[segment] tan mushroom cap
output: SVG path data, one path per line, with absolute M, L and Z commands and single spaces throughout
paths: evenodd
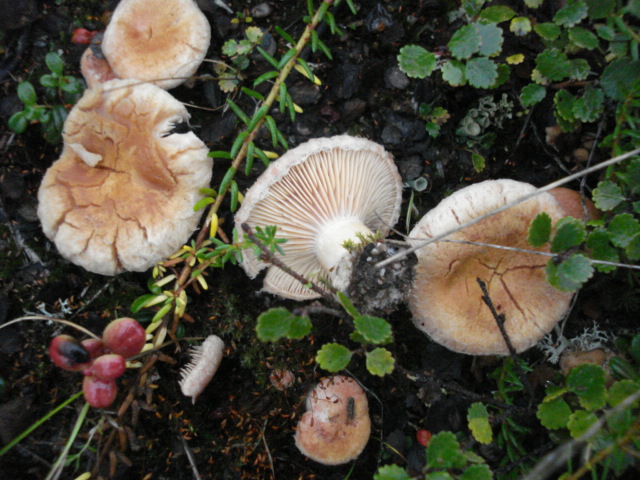
M 104 34 L 102 49 L 114 72 L 121 78 L 133 78 L 139 80 L 152 82 L 165 89 L 170 89 L 180 84 L 195 72 L 204 59 L 210 44 L 211 35 L 210 26 L 206 18 L 193 0 L 121 0 L 114 12 Z
M 64 146 L 61 157 L 46 172 L 39 191 L 38 214 L 47 237 L 51 239 L 64 257 L 92 272 L 113 275 L 125 270 L 143 271 L 169 256 L 187 240 L 197 225 L 201 212 L 193 212 L 193 206 L 201 197 L 198 189 L 209 186 L 212 163 L 205 145 L 192 132 L 181 134 L 169 133 L 175 124 L 187 121 L 189 116 L 184 106 L 168 93 L 158 87 L 129 80 L 111 80 L 94 89 L 87 90 L 68 116 L 63 132 Z
M 534 345 L 555 326 L 568 309 L 573 293 L 560 291 L 549 284 L 545 276 L 545 266 L 549 258 L 545 256 L 504 250 L 488 247 L 440 241 L 433 243 L 416 251 L 418 258 L 414 288 L 410 303 L 414 324 L 437 342 L 454 351 L 473 355 L 508 354 L 507 346 L 493 316 L 481 298 L 482 292 L 476 280 L 479 276 L 486 284 L 492 301 L 498 312 L 505 314 L 505 329 L 516 351 L 521 352 Z M 484 181 L 461 189 L 445 199 L 419 221 L 410 234 L 410 239 L 429 239 L 444 233 L 460 225 L 535 191 L 535 186 L 511 180 Z M 451 240 L 479 242 L 532 250 L 549 251 L 545 248 L 533 249 L 527 242 L 528 227 L 534 216 L 543 211 L 549 214 L 554 224 L 566 214 L 551 194 L 544 193 L 446 237 Z
M 338 465 L 351 461 L 361 454 L 369 440 L 371 429 L 371 425 L 366 394 L 356 381 L 349 377 L 339 375 L 322 379 L 308 396 L 306 402 L 307 411 L 303 414 L 297 426 L 295 437 L 295 444 L 302 453 L 313 460 L 326 465 Z
M 267 168 L 247 193 L 241 207 L 235 217 L 236 229 L 242 234 L 241 224 L 246 223 L 252 228 L 273 225 L 277 226 L 276 238 L 288 239 L 282 246 L 285 254 L 281 259 L 286 265 L 307 278 L 315 281 L 332 277 L 347 253 L 342 244 L 349 239 L 356 240 L 356 235 L 378 232 L 385 236 L 398 219 L 401 205 L 402 182 L 392 157 L 381 145 L 363 138 L 342 135 L 326 138 L 313 139 L 290 150 Z M 270 267 L 264 281 L 264 290 L 288 298 L 299 300 L 315 298 L 320 296 L 278 268 Z M 244 253 L 242 266 L 250 277 L 254 278 L 267 265 L 259 260 L 251 250 Z
M 117 78 L 106 59 L 98 58 L 93 51 L 91 47 L 88 47 L 85 51 L 81 58 L 81 72 L 89 88 L 93 88 L 98 85 L 107 81 Z

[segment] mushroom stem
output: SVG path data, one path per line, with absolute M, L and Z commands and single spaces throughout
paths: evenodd
M 321 265 L 329 271 L 333 270 L 349 252 L 343 245 L 347 241 L 351 240 L 353 241 L 357 240 L 358 235 L 372 235 L 371 230 L 356 217 L 350 216 L 339 217 L 324 225 L 321 229 L 316 239 L 315 248 L 316 254 Z

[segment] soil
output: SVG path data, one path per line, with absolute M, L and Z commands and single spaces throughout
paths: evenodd
M 111 410 L 90 411 L 68 455 L 71 461 L 59 478 L 72 478 L 91 470 L 103 478 L 144 479 L 305 479 L 372 478 L 379 465 L 397 463 L 416 473 L 424 462 L 424 447 L 415 439 L 418 430 L 462 432 L 463 445 L 483 455 L 500 478 L 516 478 L 521 465 L 532 463 L 556 444 L 537 423 L 534 407 L 544 395 L 545 382 L 558 373 L 535 347 L 521 355 L 534 369 L 527 375 L 532 391 L 515 393 L 515 422 L 528 432 L 522 436 L 524 450 L 518 462 L 505 461 L 502 447 L 476 444 L 467 432 L 466 411 L 473 401 L 491 402 L 497 385 L 491 373 L 501 368 L 502 359 L 459 355 L 435 344 L 413 326 L 409 312 L 402 302 L 384 316 L 393 324 L 394 342 L 388 346 L 397 361 L 394 373 L 379 378 L 367 372 L 362 351 L 348 339 L 353 327 L 348 319 L 314 307 L 312 336 L 299 340 L 260 343 L 255 334 L 256 316 L 273 306 L 298 309 L 302 305 L 259 292 L 262 280 L 250 280 L 240 267 L 230 264 L 210 272 L 208 291 L 189 291 L 188 321 L 183 321 L 177 334 L 182 338 L 202 338 L 215 333 L 226 342 L 225 356 L 214 380 L 194 404 L 178 390 L 179 369 L 189 361 L 187 340 L 166 348 L 127 414 L 118 420 L 117 410 L 135 374 L 126 374 L 120 382 L 120 396 Z M 359 1 L 356 16 L 343 3 L 334 13 L 343 35 L 332 35 L 325 26 L 317 31 L 333 55 L 333 61 L 308 49 L 303 54 L 323 82 L 318 88 L 295 72 L 288 80 L 289 90 L 303 112 L 292 122 L 287 114 L 273 113 L 291 148 L 311 138 L 346 133 L 368 137 L 392 152 L 405 182 L 426 179 L 427 188 L 414 194 L 413 222 L 453 190 L 487 179 L 510 178 L 541 186 L 579 169 L 599 133 L 597 124 L 549 140 L 547 133 L 555 123 L 548 103 L 527 114 L 518 107 L 517 92 L 525 81 L 517 76 L 496 91 L 480 91 L 468 87 L 454 88 L 434 79 L 410 80 L 396 66 L 399 47 L 416 42 L 433 49 L 446 44 L 455 26 L 445 16 L 451 2 L 438 0 L 374 1 Z M 61 258 L 42 232 L 36 214 L 38 187 L 45 171 L 60 154 L 61 142 L 46 143 L 38 125 L 33 125 L 17 136 L 7 128 L 7 119 L 22 108 L 15 89 L 22 79 L 35 83 L 45 71 L 44 55 L 57 50 L 65 60 L 65 73 L 80 78 L 78 61 L 86 46 L 70 42 L 74 29 L 102 30 L 116 1 L 87 0 L 0 1 L 3 17 L 0 23 L 0 152 L 0 324 L 31 313 L 66 318 L 98 334 L 111 319 L 131 315 L 132 300 L 146 293 L 150 273 L 127 273 L 112 277 L 91 274 Z M 305 393 L 325 374 L 313 360 L 320 345 L 335 341 L 349 344 L 356 352 L 348 370 L 368 391 L 373 428 L 371 440 L 356 462 L 328 468 L 304 457 L 292 442 L 296 424 L 304 409 Z M 53 335 L 76 332 L 55 322 L 25 321 L 0 330 L 0 441 L 5 444 L 81 389 L 81 375 L 54 368 L 45 352 Z M 569 337 L 596 323 L 613 335 L 632 327 L 640 307 L 623 274 L 594 277 L 577 297 L 564 332 Z M 247 24 L 271 31 L 278 24 L 296 38 L 304 29 L 305 1 L 228 2 L 235 14 L 229 14 L 209 0 L 198 1 L 212 23 L 213 39 L 208 58 L 220 58 L 220 47 L 227 38 L 240 39 Z M 0 459 L 0 478 L 44 479 L 70 435 L 83 403 L 78 400 L 57 412 Z M 192 128 L 211 150 L 228 150 L 240 127 L 233 113 L 224 108 L 225 95 L 214 81 L 194 80 L 170 92 L 190 106 Z M 487 161 L 483 171 L 475 171 L 470 150 L 455 132 L 461 120 L 487 94 L 498 102 L 503 96 L 512 102 L 511 117 L 490 127 L 497 137 L 491 146 L 479 150 Z M 452 116 L 436 139 L 429 136 L 417 109 L 422 103 L 445 107 Z M 297 382 L 282 392 L 273 387 L 268 376 L 276 367 L 292 370 Z M 258 57 L 253 57 L 244 74 L 252 80 L 270 67 Z M 407 187 L 401 220 L 392 238 L 402 241 L 411 192 Z M 257 164 L 252 174 L 237 176 L 241 192 L 250 186 L 263 168 Z M 512 37 L 504 45 L 533 52 L 542 47 Z M 212 185 L 218 185 L 230 162 L 216 159 Z M 230 236 L 233 214 L 224 206 L 220 213 L 223 230 Z M 233 93 L 242 108 L 250 108 L 253 99 Z M 258 143 L 272 150 L 266 130 Z M 582 186 L 588 191 L 598 180 L 594 175 Z M 606 152 L 594 149 L 594 161 L 606 158 Z M 212 74 L 211 64 L 204 64 L 199 73 Z

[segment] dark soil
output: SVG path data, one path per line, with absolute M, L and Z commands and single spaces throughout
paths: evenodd
M 399 463 L 415 473 L 424 461 L 424 448 L 416 440 L 416 430 L 463 432 L 466 446 L 483 455 L 502 479 L 519 469 L 517 463 L 498 464 L 504 452 L 472 442 L 466 424 L 466 410 L 473 401 L 490 402 L 497 384 L 487 376 L 502 364 L 500 359 L 471 357 L 446 351 L 415 329 L 404 305 L 385 317 L 393 324 L 395 341 L 389 346 L 398 364 L 393 374 L 380 378 L 367 373 L 362 354 L 356 354 L 349 371 L 368 390 L 373 426 L 372 440 L 357 461 L 338 467 L 323 467 L 299 454 L 292 437 L 307 391 L 325 374 L 313 360 L 318 348 L 329 341 L 349 342 L 350 322 L 327 314 L 313 314 L 313 335 L 302 340 L 263 344 L 258 341 L 254 328 L 257 316 L 271 306 L 301 307 L 260 292 L 261 282 L 248 279 L 240 267 L 229 265 L 208 275 L 209 290 L 190 294 L 189 322 L 183 322 L 179 335 L 198 338 L 214 333 L 223 338 L 228 348 L 216 377 L 194 405 L 178 391 L 179 369 L 188 361 L 187 348 L 166 347 L 164 360 L 155 364 L 147 387 L 118 426 L 115 410 L 90 412 L 70 453 L 73 461 L 59 478 L 73 478 L 95 468 L 103 478 L 134 479 L 196 479 L 195 465 L 201 478 L 234 479 L 372 478 L 380 464 Z M 409 79 L 396 68 L 399 47 L 416 41 L 432 49 L 447 43 L 452 31 L 445 15 L 450 2 L 444 0 L 362 1 L 356 16 L 343 4 L 334 13 L 345 35 L 336 37 L 323 26 L 318 32 L 333 53 L 333 61 L 309 50 L 303 54 L 324 83 L 317 88 L 295 72 L 287 81 L 294 100 L 305 111 L 292 122 L 286 114 L 275 117 L 291 148 L 313 137 L 350 133 L 377 141 L 393 154 L 404 180 L 427 179 L 428 189 L 415 195 L 416 219 L 454 190 L 485 179 L 510 178 L 542 186 L 582 167 L 582 149 L 591 147 L 598 125 L 547 142 L 544 130 L 554 123 L 549 105 L 541 105 L 530 115 L 521 115 L 516 96 L 517 77 L 497 91 L 482 92 L 468 87 L 454 89 L 438 81 Z M 111 278 L 88 273 L 62 259 L 42 233 L 35 213 L 37 188 L 45 171 L 58 157 L 62 144 L 44 142 L 38 124 L 17 137 L 8 130 L 6 120 L 21 107 L 15 88 L 22 79 L 35 83 L 45 71 L 44 56 L 50 51 L 61 52 L 68 74 L 80 77 L 78 61 L 86 46 L 70 42 L 73 29 L 101 30 L 114 1 L 48 0 L 0 1 L 0 92 L 0 323 L 31 313 L 61 316 L 98 333 L 113 318 L 131 315 L 130 302 L 147 291 L 148 274 L 124 274 Z M 53 335 L 75 332 L 52 322 L 26 321 L 0 330 L 0 442 L 6 443 L 80 389 L 82 376 L 54 368 L 45 351 Z M 44 423 L 0 460 L 0 479 L 43 479 L 62 450 L 83 404 L 77 400 Z M 578 297 L 564 334 L 581 331 L 596 322 L 613 333 L 632 326 L 639 307 L 623 276 L 595 277 Z M 195 81 L 171 91 L 181 101 L 206 109 L 192 108 L 192 127 L 211 150 L 229 150 L 238 126 L 233 113 L 223 108 L 225 97 L 214 82 Z M 499 100 L 503 94 L 514 103 L 513 117 L 493 129 L 497 137 L 492 147 L 482 150 L 487 166 L 480 174 L 474 170 L 470 152 L 454 133 L 460 121 L 484 94 Z M 519 394 L 516 422 L 527 429 L 521 462 L 530 463 L 555 445 L 536 421 L 534 408 L 544 393 L 545 381 L 558 373 L 535 348 L 523 355 L 535 368 L 529 377 L 533 392 Z M 270 14 L 255 17 L 252 24 L 268 30 L 279 24 L 295 38 L 304 29 L 305 1 L 270 1 Z M 219 58 L 223 41 L 241 37 L 245 24 L 207 0 L 199 1 L 212 25 L 213 39 L 208 58 Z M 444 106 L 452 115 L 437 140 L 428 135 L 416 110 L 421 103 Z M 280 366 L 294 371 L 297 383 L 282 393 L 269 384 L 269 373 Z M 259 2 L 232 1 L 233 10 L 243 19 Z M 251 80 L 269 67 L 258 57 L 245 72 Z M 262 170 L 257 164 L 251 176 L 238 175 L 240 190 L 248 188 Z M 216 160 L 213 185 L 218 184 L 230 161 Z M 233 215 L 222 207 L 223 229 L 230 235 Z M 121 427 L 112 444 L 104 442 L 110 429 Z M 249 97 L 235 96 L 241 106 L 249 106 Z M 271 149 L 266 131 L 259 143 Z M 517 45 L 535 53 L 539 45 Z M 121 393 L 134 376 L 123 377 Z M 507 38 L 505 45 L 516 47 L 516 38 Z M 405 233 L 405 215 L 396 228 Z M 598 180 L 588 177 L 587 189 Z M 595 150 L 595 161 L 606 154 Z M 206 63 L 200 73 L 212 73 Z M 407 212 L 408 190 L 402 212 Z

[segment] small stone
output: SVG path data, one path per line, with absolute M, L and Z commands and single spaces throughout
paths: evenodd
M 384 77 L 385 79 L 385 83 L 388 87 L 397 89 L 401 90 L 405 89 L 409 86 L 410 82 L 409 78 L 403 73 L 397 65 L 395 65 L 385 71 Z
M 315 104 L 321 97 L 320 87 L 309 82 L 295 84 L 288 88 L 288 90 L 292 98 L 293 102 L 300 106 L 303 106 Z
M 264 2 L 254 6 L 251 10 L 251 16 L 255 18 L 264 18 L 270 15 L 273 11 L 273 7 L 268 2 Z

